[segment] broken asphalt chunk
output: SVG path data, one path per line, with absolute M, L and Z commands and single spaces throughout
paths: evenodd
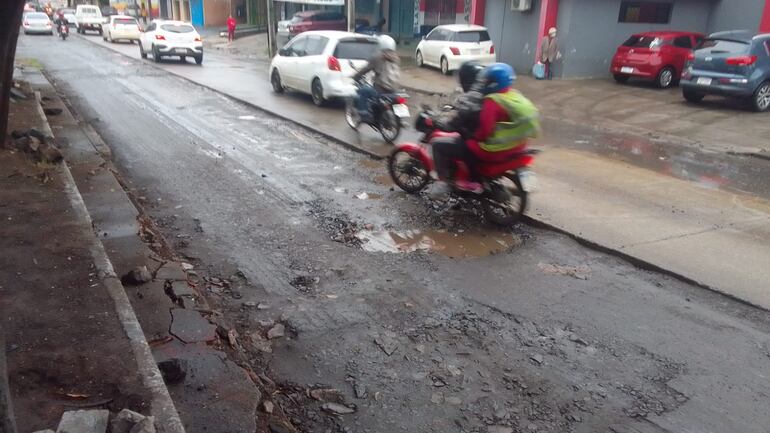
M 80 410 L 74 411 L 64 412 L 57 429 L 57 433 L 105 433 L 107 429 L 109 411 L 105 410 Z
M 118 414 L 111 422 L 111 433 L 130 433 L 132 428 L 137 424 L 146 418 L 145 416 L 136 412 L 127 409 L 123 409 Z
M 544 361 L 544 359 L 542 355 L 538 354 L 535 354 L 530 356 L 530 360 L 539 365 L 543 363 Z
M 374 340 L 375 344 L 379 346 L 389 357 L 398 349 L 398 344 L 395 339 L 385 335 L 383 335 L 375 338 Z
M 267 333 L 268 340 L 269 339 L 275 339 L 280 338 L 285 336 L 285 327 L 284 325 L 279 323 L 274 326 Z
M 355 413 L 355 409 L 341 404 L 335 403 L 325 403 L 320 407 L 325 411 L 337 415 L 343 415 Z
M 185 309 L 176 308 L 171 309 L 172 321 L 170 329 L 170 333 L 185 343 L 208 342 L 215 340 L 216 336 L 216 325 L 212 324 L 195 311 Z
M 123 276 L 121 279 L 122 283 L 128 285 L 139 285 L 143 284 L 152 280 L 152 276 L 146 266 L 140 266 L 133 269 Z
M 155 278 L 161 280 L 186 281 L 187 275 L 183 268 L 181 264 L 177 262 L 168 262 L 159 268 L 156 274 Z

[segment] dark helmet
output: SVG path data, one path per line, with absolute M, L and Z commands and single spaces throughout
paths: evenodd
M 477 79 L 478 75 L 485 69 L 482 65 L 475 61 L 469 61 L 462 64 L 458 72 L 459 82 L 464 92 L 468 92 L 473 84 Z
M 511 86 L 516 79 L 516 73 L 510 65 L 503 63 L 494 63 L 486 68 L 484 73 L 487 81 L 487 85 L 484 90 L 485 94 L 497 93 Z

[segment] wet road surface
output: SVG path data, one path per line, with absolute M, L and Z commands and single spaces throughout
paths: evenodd
M 255 352 L 252 356 L 268 358 L 273 379 L 300 384 L 320 384 L 341 390 L 348 405 L 356 404 L 356 413 L 332 417 L 315 406 L 293 409 L 292 420 L 306 431 L 319 431 L 319 425 L 339 431 L 484 431 L 489 426 L 512 426 L 516 431 L 563 432 L 641 432 L 696 431 L 764 433 L 770 418 L 765 403 L 770 385 L 770 326 L 766 313 L 588 249 L 563 236 L 522 226 L 506 233 L 485 227 L 473 207 L 448 197 L 437 187 L 415 198 L 393 190 L 383 168 L 316 135 L 156 69 L 73 38 L 64 43 L 44 38 L 21 38 L 18 56 L 39 58 L 61 92 L 112 148 L 118 167 L 133 192 L 145 198 L 145 209 L 184 256 L 226 277 L 239 271 L 246 277 L 237 297 L 212 293 L 210 301 L 246 329 L 259 329 L 265 321 L 280 320 L 291 332 L 272 343 L 271 354 Z M 185 403 L 184 394 L 176 392 L 179 410 L 190 431 L 220 431 L 198 415 L 207 409 Z M 270 305 L 264 310 L 243 310 L 244 301 Z M 291 407 L 288 395 L 276 395 L 275 402 Z

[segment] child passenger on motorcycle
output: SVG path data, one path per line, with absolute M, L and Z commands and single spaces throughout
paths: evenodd
M 396 43 L 394 39 L 386 35 L 381 35 L 378 40 L 380 52 L 368 61 L 367 65 L 353 76 L 353 81 L 359 81 L 368 73 L 374 71 L 374 87 L 367 84 L 362 84 L 358 90 L 358 97 L 356 103 L 361 119 L 365 122 L 371 121 L 372 114 L 369 109 L 369 101 L 375 98 L 380 94 L 396 93 L 399 89 L 400 73 L 400 59 L 396 50 Z
M 459 189 L 480 193 L 483 189 L 478 181 L 480 178 L 477 167 L 478 163 L 487 163 L 504 162 L 514 157 L 525 149 L 528 139 L 537 137 L 540 131 L 539 114 L 533 103 L 511 87 L 515 79 L 515 72 L 508 64 L 496 63 L 486 68 L 481 75 L 480 81 L 484 84 L 479 91 L 484 95 L 475 131 L 469 138 L 440 144 L 439 153 L 446 169 L 454 158 L 465 161 L 471 174 L 471 181 L 460 181 L 455 184 Z

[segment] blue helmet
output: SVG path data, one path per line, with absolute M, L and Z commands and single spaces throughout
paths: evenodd
M 486 94 L 496 93 L 511 86 L 516 79 L 516 73 L 510 65 L 503 63 L 495 63 L 490 65 L 489 65 L 484 73 L 487 81 L 487 85 L 483 91 Z

